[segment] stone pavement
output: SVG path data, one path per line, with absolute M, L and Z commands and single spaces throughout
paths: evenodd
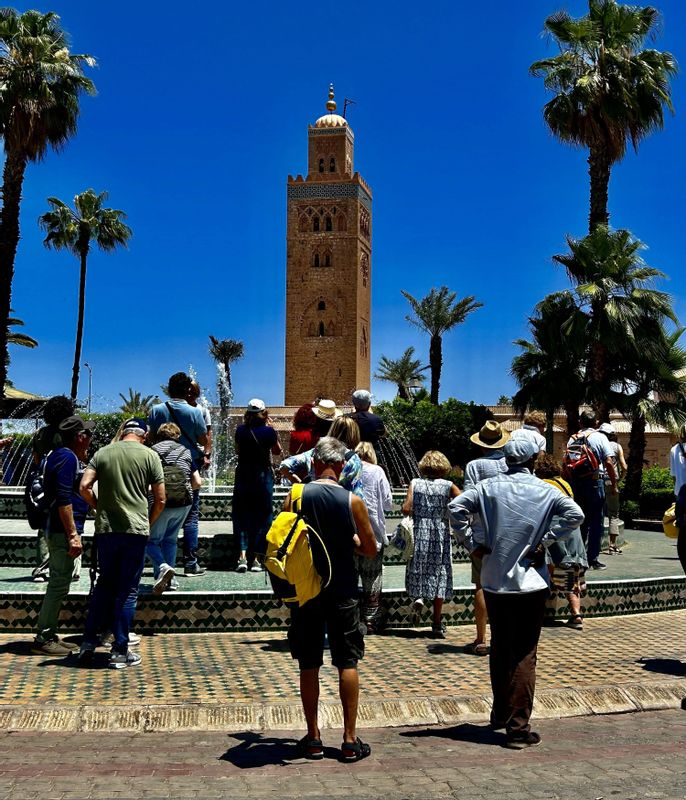
M 30 654 L 31 635 L 0 635 L 0 730 L 124 731 L 199 730 L 262 731 L 301 727 L 302 720 L 297 691 L 297 669 L 288 652 L 285 632 L 250 632 L 143 636 L 140 651 L 144 659 L 140 667 L 119 671 L 106 669 L 107 652 L 97 653 L 94 668 L 80 668 L 75 657 L 55 658 Z M 686 611 L 659 613 L 587 620 L 583 633 L 558 625 L 544 628 L 539 653 L 536 715 L 540 718 L 620 711 L 677 707 L 686 690 Z M 361 665 L 362 694 L 359 719 L 362 727 L 481 721 L 487 719 L 490 706 L 488 660 L 462 652 L 473 636 L 473 626 L 450 627 L 446 641 L 428 639 L 427 628 L 394 630 L 387 635 L 366 637 L 366 656 Z M 322 671 L 322 725 L 327 728 L 341 726 L 336 671 L 327 664 Z
M 0 733 L 0 800 L 64 800 L 118 798 L 244 798 L 250 800 L 350 797 L 359 800 L 484 800 L 501 797 L 511 800 L 685 800 L 686 776 L 683 758 L 686 741 L 686 711 L 662 711 L 541 721 L 536 727 L 543 737 L 541 746 L 517 753 L 500 747 L 504 734 L 491 732 L 486 725 L 465 724 L 404 729 L 370 729 L 363 736 L 372 746 L 372 756 L 357 764 L 342 764 L 337 760 L 340 732 L 325 735 L 326 757 L 320 762 L 296 758 L 293 731 L 275 731 L 268 734 L 215 732 L 135 734 L 113 733 Z

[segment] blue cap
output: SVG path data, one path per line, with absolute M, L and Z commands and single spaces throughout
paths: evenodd
M 503 450 L 504 455 L 508 464 L 513 465 L 525 463 L 529 461 L 537 455 L 539 451 L 539 446 L 531 439 L 522 437 L 520 438 L 512 438 L 504 445 Z
M 144 419 L 138 418 L 131 418 L 124 423 L 122 429 L 122 435 L 133 433 L 138 434 L 138 435 L 147 433 L 148 429 L 147 423 Z

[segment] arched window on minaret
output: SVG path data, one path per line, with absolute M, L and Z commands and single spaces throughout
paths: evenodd
M 318 332 L 319 337 L 323 337 L 326 335 L 325 332 L 325 326 L 323 322 L 320 322 L 319 325 L 319 334 Z
M 327 331 L 327 335 L 332 337 L 335 336 L 335 327 L 333 321 L 330 321 L 328 324 Z
M 325 253 L 324 256 L 324 262 L 323 266 L 326 267 L 330 267 L 331 265 L 331 256 L 329 253 Z
M 325 311 L 326 309 L 326 305 L 325 301 L 321 300 L 323 301 L 319 301 L 317 309 L 319 311 Z
M 318 216 L 313 217 L 313 231 L 315 232 L 319 232 L 320 230 L 320 220 Z
M 320 265 L 320 256 L 318 252 L 317 251 L 314 255 L 313 260 L 313 266 L 317 269 Z
M 347 229 L 347 221 L 345 215 L 342 214 L 337 217 L 337 226 L 339 232 L 345 232 Z
M 331 217 L 327 216 L 325 220 L 325 229 L 327 232 L 333 230 L 333 226 Z
M 325 169 L 325 162 L 324 158 L 320 158 L 319 161 L 319 165 L 318 169 L 319 173 L 324 173 Z
M 336 165 L 335 158 L 331 156 L 329 164 L 329 172 L 334 173 L 336 170 Z

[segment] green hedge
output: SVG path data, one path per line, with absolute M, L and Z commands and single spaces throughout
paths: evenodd
M 641 492 L 638 502 L 623 500 L 621 506 L 621 516 L 628 524 L 635 519 L 661 520 L 665 512 L 674 500 L 674 482 L 668 468 L 653 466 L 643 470 Z

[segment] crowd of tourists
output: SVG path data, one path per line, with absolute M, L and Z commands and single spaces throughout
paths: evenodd
M 581 602 L 587 569 L 606 569 L 599 559 L 605 509 L 610 518 L 609 554 L 619 554 L 617 481 L 626 463 L 611 426 L 584 412 L 580 431 L 568 441 L 564 465 L 546 452 L 545 416 L 532 411 L 511 435 L 498 422 L 488 421 L 470 437 L 481 454 L 466 465 L 462 491 L 452 480 L 451 462 L 439 451 L 428 451 L 419 462 L 420 476 L 411 481 L 401 509 L 411 523 L 411 551 L 406 568 L 406 589 L 417 624 L 431 614 L 430 637 L 446 638 L 443 605 L 453 597 L 453 539 L 470 553 L 477 635 L 466 651 L 481 656 L 489 655 L 493 699 L 491 726 L 506 730 L 506 746 L 521 750 L 541 741 L 531 727 L 537 647 L 551 585 L 565 594 L 570 605 L 569 627 L 582 630 Z M 65 656 L 75 649 L 83 666 L 92 663 L 97 646 L 111 643 L 110 666 L 118 669 L 137 665 L 142 660 L 131 627 L 146 557 L 152 565 L 155 595 L 178 588 L 178 574 L 195 579 L 206 571 L 198 561 L 199 489 L 212 452 L 212 428 L 204 409 L 198 404 L 199 388 L 185 373 L 175 373 L 168 382 L 170 400 L 154 405 L 148 419 L 125 420 L 112 442 L 87 458 L 95 424 L 79 416 L 66 398 L 53 398 L 45 405 L 45 425 L 33 439 L 34 459 L 47 503 L 34 579 L 48 581 L 33 647 L 38 653 Z M 352 394 L 353 413 L 343 414 L 329 398 L 306 404 L 296 411 L 285 457 L 264 401 L 252 398 L 235 432 L 236 462 L 232 520 L 238 549 L 237 572 L 262 571 L 273 514 L 274 478 L 299 489 L 288 493 L 283 510 L 297 509 L 324 543 L 332 567 L 329 583 L 310 601 L 292 606 L 288 640 L 301 672 L 300 689 L 308 732 L 297 746 L 308 759 L 324 756 L 317 716 L 319 671 L 327 641 L 333 665 L 338 668 L 344 721 L 343 760 L 357 761 L 371 752 L 355 731 L 359 687 L 357 666 L 364 653 L 364 636 L 384 630 L 382 587 L 384 551 L 390 545 L 385 516 L 392 508 L 391 487 L 376 453 L 385 431 L 382 420 L 371 411 L 371 393 L 360 389 Z M 93 585 L 83 639 L 79 648 L 57 636 L 58 618 L 83 549 L 83 526 L 90 509 L 95 513 L 95 535 L 90 567 Z M 183 530 L 183 567 L 177 567 L 177 540 Z M 682 444 L 683 482 L 686 487 L 686 447 Z

